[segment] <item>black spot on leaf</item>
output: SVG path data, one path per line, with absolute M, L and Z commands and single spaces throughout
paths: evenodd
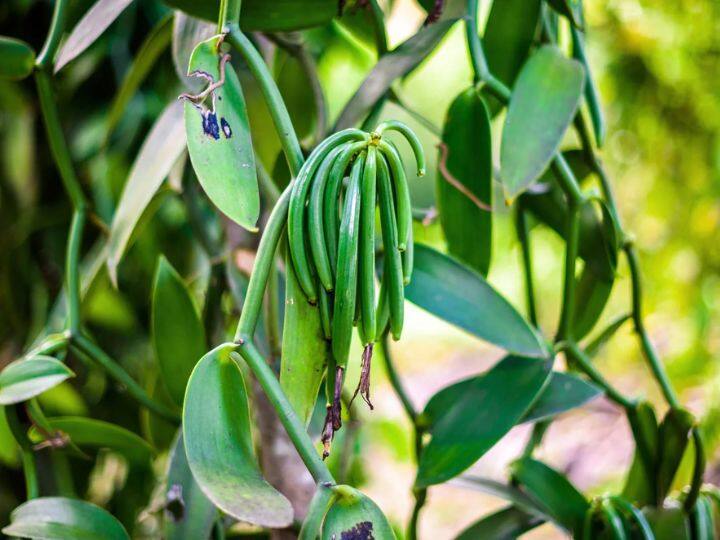
M 224 117 L 220 119 L 220 124 L 222 128 L 223 134 L 224 134 L 226 138 L 230 138 L 232 135 L 232 131 L 229 125 L 229 124 Z
M 369 521 L 358 522 L 353 528 L 341 532 L 341 540 L 374 540 L 375 538 L 373 534 L 373 523 Z
M 212 112 L 208 111 L 206 115 L 203 116 L 203 129 L 206 134 L 211 137 L 218 141 L 219 137 L 219 127 L 216 114 Z
M 174 484 L 168 489 L 165 507 L 165 513 L 172 521 L 177 522 L 182 521 L 185 514 L 185 505 L 182 493 L 182 486 L 179 484 Z

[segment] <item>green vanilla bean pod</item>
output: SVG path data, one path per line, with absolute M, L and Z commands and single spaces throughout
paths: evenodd
M 388 291 L 387 288 L 387 274 L 385 271 L 381 278 L 381 283 L 378 296 L 378 301 L 376 309 L 376 336 L 378 337 L 382 336 L 386 329 L 389 321 Z
M 361 312 L 361 322 L 359 329 L 361 340 L 366 347 L 371 346 L 375 339 L 376 322 L 375 317 L 375 284 L 374 280 L 375 270 L 375 213 L 376 191 L 376 158 L 377 152 L 376 147 L 371 145 L 368 149 L 363 172 L 361 191 L 360 238 L 359 270 L 360 274 L 359 288 Z
M 385 131 L 395 131 L 402 134 L 408 142 L 415 156 L 417 169 L 417 174 L 420 178 L 426 174 L 425 155 L 419 139 L 416 135 L 407 125 L 395 120 L 385 121 L 378 125 L 374 132 L 380 138 Z
M 409 231 L 412 221 L 412 214 L 411 201 L 408 183 L 402 162 L 399 154 L 393 145 L 384 140 L 380 140 L 378 147 L 385 158 L 391 172 L 397 200 L 396 199 L 397 221 L 398 249 L 403 252 L 406 249 L 409 237 Z
M 394 208 L 393 194 L 390 179 L 390 171 L 384 155 L 378 161 L 378 197 L 380 208 L 380 217 L 384 250 L 384 257 L 383 278 L 387 288 L 387 298 L 390 326 L 392 335 L 395 340 L 399 339 L 402 331 L 404 308 L 404 292 L 401 254 L 399 250 L 397 224 Z
M 405 250 L 402 254 L 402 259 L 403 281 L 404 285 L 408 285 L 411 281 L 414 261 L 414 246 L 412 224 L 412 222 L 409 227 L 409 236 L 407 245 Z
M 300 284 L 310 303 L 317 303 L 317 292 L 308 260 L 304 232 L 304 219 L 306 198 L 314 176 L 323 159 L 333 148 L 348 141 L 365 139 L 369 136 L 359 129 L 347 129 L 334 134 L 323 141 L 313 152 L 304 164 L 299 173 L 292 188 L 290 199 L 288 215 L 288 237 L 293 264 Z
M 333 294 L 327 291 L 323 288 L 320 287 L 318 297 L 318 304 L 320 311 L 321 323 L 325 339 L 330 340 L 332 336 L 331 328 L 332 312 L 332 306 Z

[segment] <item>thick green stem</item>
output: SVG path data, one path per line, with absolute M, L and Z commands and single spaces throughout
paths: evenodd
M 229 24 L 228 29 L 228 40 L 241 54 L 259 85 L 282 145 L 292 176 L 297 176 L 304 161 L 303 154 L 289 114 L 277 86 L 261 56 L 250 41 L 242 32 L 236 24 Z
M 526 211 L 518 201 L 515 216 L 516 233 L 521 247 L 524 280 L 525 284 L 526 307 L 530 323 L 537 328 L 538 326 L 537 312 L 532 267 L 532 257 L 529 232 L 527 220 Z
M 79 263 L 85 219 L 85 211 L 81 209 L 75 211 L 73 215 L 68 242 L 66 256 L 66 277 L 68 300 L 68 317 L 67 326 L 72 333 L 76 333 L 80 327 L 80 311 L 81 293 Z
M 56 0 L 50 27 L 45 42 L 41 51 L 36 60 L 36 66 L 42 69 L 50 67 L 52 63 L 60 42 L 64 30 L 66 15 L 67 0 Z
M 380 348 L 381 354 L 384 360 L 387 374 L 390 383 L 393 389 L 400 401 L 406 414 L 414 426 L 418 416 L 413 404 L 405 390 L 395 368 L 388 346 L 388 333 L 386 330 L 378 344 Z
M 566 250 L 564 268 L 563 287 L 562 308 L 556 337 L 556 341 L 572 339 L 572 324 L 574 315 L 576 278 L 575 273 L 576 261 L 578 254 L 580 219 L 579 209 L 575 203 L 568 199 L 568 206 L 566 232 Z
M 407 540 L 417 540 L 418 536 L 418 525 L 420 513 L 427 499 L 427 488 L 422 488 L 414 491 L 415 502 L 409 522 L 407 530 Z
M 26 498 L 29 500 L 39 497 L 39 487 L 36 464 L 31 442 L 27 436 L 27 430 L 22 424 L 18 416 L 18 408 L 22 405 L 13 405 L 4 407 L 7 423 L 10 431 L 16 443 L 20 447 L 23 471 L 26 488 Z
M 694 507 L 701 490 L 706 463 L 702 438 L 699 428 L 696 425 L 692 430 L 691 435 L 693 439 L 695 458 L 695 463 L 690 488 L 684 503 L 684 510 L 689 513 Z
M 163 418 L 175 423 L 178 423 L 181 419 L 179 414 L 164 405 L 153 400 L 146 392 L 121 366 L 99 347 L 82 334 L 72 335 L 71 342 L 71 347 L 75 352 L 97 364 L 114 379 L 126 387 L 127 391 L 133 398 L 152 412 Z
M 277 269 L 273 263 L 270 269 L 268 277 L 265 299 L 265 326 L 267 339 L 269 347 L 270 358 L 272 366 L 277 366 L 281 355 L 281 341 L 279 305 L 279 282 Z
M 281 388 L 276 376 L 262 356 L 257 350 L 251 341 L 245 341 L 239 345 L 238 352 L 251 369 L 266 395 L 278 414 L 279 419 L 307 468 L 317 483 L 335 483 L 334 478 L 318 453 L 299 418 Z

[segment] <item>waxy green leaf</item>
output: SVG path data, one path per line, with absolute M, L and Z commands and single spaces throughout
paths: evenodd
M 514 426 L 521 421 L 545 385 L 550 373 L 551 365 L 547 360 L 508 356 L 482 375 L 466 380 L 441 390 L 429 401 L 423 414 L 430 419 L 429 431 L 432 437 L 421 453 L 416 481 L 416 486 L 422 487 L 446 481 L 468 468 L 493 446 Z
M 314 410 L 327 359 L 328 343 L 324 338 L 318 305 L 310 305 L 299 284 L 292 264 L 287 259 L 286 266 L 285 312 L 280 373 L 280 384 L 301 421 L 307 426 Z
M 23 79 L 32 73 L 35 61 L 35 53 L 31 46 L 22 40 L 4 36 L 0 36 L 0 80 L 4 79 L 15 80 Z
M 326 515 L 322 530 L 322 540 L 352 539 L 395 540 L 396 537 L 386 518 L 379 507 L 370 498 L 355 489 L 345 485 L 334 488 L 340 494 Z
M 84 501 L 62 497 L 45 497 L 34 499 L 24 503 L 13 510 L 10 519 L 10 524 L 2 529 L 3 533 L 10 536 L 42 540 L 52 539 L 81 540 L 99 539 L 108 540 L 129 540 L 129 536 L 120 522 L 108 512 L 98 506 Z
M 512 477 L 524 487 L 531 497 L 547 510 L 557 524 L 576 534 L 581 533 L 585 514 L 590 506 L 587 500 L 570 482 L 566 477 L 543 463 L 527 457 L 514 462 L 511 468 Z
M 405 296 L 412 302 L 433 314 L 463 329 L 480 338 L 505 349 L 511 353 L 535 357 L 546 356 L 545 348 L 532 328 L 516 310 L 478 274 L 447 256 L 427 246 L 415 243 L 415 264 L 412 281 L 405 289 Z
M 576 112 L 583 89 L 584 73 L 582 66 L 577 61 L 566 58 L 556 47 L 545 45 L 533 54 L 520 72 L 511 96 L 502 136 L 501 153 L 501 179 L 504 186 L 507 199 L 513 200 L 537 180 L 549 164 Z
M 194 367 L 207 350 L 204 328 L 190 294 L 181 277 L 167 260 L 162 255 L 159 259 L 155 275 L 152 302 L 152 342 L 160 370 L 162 379 L 170 395 L 178 405 L 182 405 L 187 381 Z
M 265 0 L 243 0 L 241 5 L 240 22 L 241 28 L 246 31 L 261 31 L 274 32 L 295 30 L 317 26 L 327 23 L 337 14 L 338 5 L 336 0 L 273 0 L 269 2 Z M 183 11 L 194 17 L 217 22 L 220 0 L 163 0 L 170 6 Z
M 212 527 L 218 513 L 211 501 L 206 497 L 195 480 L 188 465 L 182 433 L 180 433 L 170 453 L 165 495 L 165 504 L 164 539 L 169 540 L 204 539 L 209 538 Z
M 207 497 L 224 512 L 237 519 L 265 527 L 282 528 L 292 523 L 293 510 L 288 500 L 264 480 L 258 466 L 252 443 L 247 393 L 240 368 L 229 355 L 238 347 L 230 342 L 217 347 L 205 355 L 195 367 L 187 386 L 183 416 L 183 434 L 188 462 L 194 477 Z
M 641 401 L 628 416 L 633 435 L 636 442 L 636 447 L 633 459 L 622 494 L 623 498 L 628 500 L 639 506 L 643 506 L 655 503 L 657 490 L 656 471 L 659 441 L 658 424 L 654 409 L 649 402 Z
M 217 51 L 219 35 L 197 44 L 191 56 L 188 71 L 189 76 L 194 73 L 211 84 L 219 84 L 201 104 L 185 98 L 184 113 L 188 149 L 193 167 L 200 183 L 212 202 L 231 219 L 248 230 L 255 231 L 259 212 L 259 195 L 253 150 L 245 102 L 237 75 L 226 57 Z
M 485 539 L 508 540 L 517 538 L 526 532 L 543 523 L 539 518 L 532 516 L 513 506 L 508 506 L 498 511 L 485 516 L 478 521 L 472 524 L 458 535 L 454 540 L 470 540 Z
M 186 146 L 185 132 L 183 124 L 183 106 L 178 102 L 171 102 L 156 121 L 144 142 L 133 165 L 113 218 L 108 241 L 108 271 L 113 282 L 117 284 L 117 268 L 130 241 L 133 232 L 141 217 Z
M 572 374 L 553 371 L 549 381 L 522 420 L 524 422 L 536 421 L 549 418 L 581 406 L 602 395 L 602 389 Z
M 39 355 L 25 359 L 17 360 L 7 365 L 0 373 L 0 405 L 10 405 L 26 401 L 56 386 L 69 378 L 74 377 L 74 373 L 63 363 L 48 356 Z
M 59 70 L 82 53 L 99 38 L 102 34 L 120 15 L 132 2 L 132 0 L 98 0 L 85 14 L 75 27 L 58 52 L 54 69 L 56 74 Z
M 107 448 L 123 456 L 130 462 L 136 464 L 147 464 L 154 457 L 155 451 L 146 441 L 136 434 L 118 425 L 92 418 L 67 416 L 48 418 L 49 424 L 54 430 L 58 430 L 67 435 L 73 443 L 79 447 Z M 37 431 L 33 429 L 33 438 L 41 438 Z
M 450 253 L 484 276 L 488 273 L 492 248 L 492 215 L 489 209 L 492 203 L 492 146 L 489 114 L 484 102 L 474 86 L 460 93 L 450 105 L 443 130 L 442 142 L 445 146 L 440 149 L 439 168 L 436 178 L 437 203 L 441 223 Z M 478 203 L 488 207 L 482 209 Z
M 661 504 L 671 489 L 673 481 L 690 440 L 690 432 L 695 422 L 692 414 L 684 409 L 670 409 L 659 425 L 658 439 L 659 443 L 658 453 L 657 482 L 656 486 L 657 492 L 656 504 Z

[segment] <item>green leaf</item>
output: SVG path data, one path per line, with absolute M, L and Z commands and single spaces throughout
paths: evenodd
M 56 417 L 47 419 L 50 425 L 54 430 L 58 430 L 69 436 L 71 442 L 80 447 L 107 448 L 123 456 L 130 462 L 134 464 L 146 464 L 154 457 L 155 451 L 146 441 L 136 434 L 120 426 L 107 422 L 91 418 L 66 416 L 68 417 Z M 34 441 L 43 439 L 34 427 L 30 435 Z
M 670 409 L 659 426 L 659 437 L 657 480 L 657 495 L 656 504 L 661 505 L 671 488 L 673 480 L 677 472 L 690 439 L 690 432 L 695 422 L 693 415 L 684 409 Z
M 280 384 L 301 421 L 307 426 L 314 410 L 326 365 L 328 350 L 328 344 L 324 337 L 318 306 L 308 302 L 299 284 L 292 264 L 287 259 L 286 264 L 285 316 L 284 320 L 280 374 Z
M 682 508 L 678 506 L 672 506 L 663 508 L 649 507 L 643 508 L 642 510 L 653 531 L 656 540 L 689 540 L 692 538 L 690 524 Z
M 629 421 L 636 444 L 634 456 L 622 494 L 622 497 L 640 506 L 654 503 L 656 499 L 656 468 L 659 442 L 658 425 L 654 409 L 649 402 L 641 401 L 628 416 Z
M 468 468 L 491 448 L 514 426 L 518 423 L 529 409 L 549 377 L 551 365 L 546 360 L 507 356 L 486 373 L 445 388 L 432 397 L 423 413 L 430 421 L 429 433 L 433 436 L 421 452 L 415 486 L 424 487 L 446 481 Z
M 412 281 L 405 289 L 405 295 L 412 302 L 433 314 L 465 330 L 478 337 L 503 348 L 512 353 L 526 356 L 541 357 L 546 355 L 545 348 L 532 328 L 516 310 L 478 274 L 447 256 L 427 246 L 415 243 L 415 264 Z
M 182 434 L 180 433 L 170 453 L 169 466 L 167 474 L 167 481 L 165 507 L 164 538 L 169 540 L 208 539 L 218 512 L 210 500 L 206 497 L 193 477 L 188 464 Z
M 614 282 L 613 280 L 607 281 L 601 278 L 598 278 L 591 266 L 584 267 L 576 286 L 576 294 L 574 311 L 575 315 L 573 323 L 573 337 L 578 340 L 582 339 L 592 330 L 602 314 L 611 294 Z
M 533 54 L 520 72 L 511 96 L 502 136 L 501 151 L 501 177 L 507 200 L 513 200 L 539 178 L 550 162 L 575 114 L 583 88 L 584 74 L 582 66 L 577 61 L 565 58 L 555 46 L 545 45 Z
M 63 363 L 48 356 L 39 355 L 30 358 L 17 360 L 7 365 L 0 373 L 0 405 L 11 405 L 28 400 L 56 386 L 69 378 L 74 377 L 74 373 Z
M 89 540 L 102 538 L 104 540 L 129 540 L 129 536 L 120 522 L 105 510 L 93 504 L 84 501 L 62 497 L 44 497 L 31 500 L 19 506 L 11 513 L 10 524 L 1 531 L 5 534 L 11 536 L 42 540 L 51 539 L 78 540 Z
M 489 207 L 492 203 L 492 146 L 489 115 L 484 101 L 473 86 L 459 94 L 451 104 L 446 117 L 442 138 L 445 148 L 441 147 L 437 180 L 437 205 L 449 252 L 485 277 L 490 265 L 492 233 L 492 215 L 488 208 L 482 208 L 454 184 L 459 183 L 480 202 Z
M 504 500 L 511 503 L 516 507 L 525 513 L 536 517 L 543 521 L 548 521 L 552 519 L 547 515 L 546 510 L 515 486 L 502 483 L 491 479 L 468 475 L 463 475 L 453 482 L 468 488 L 483 492 Z
M 536 421 L 553 417 L 562 413 L 581 406 L 601 395 L 603 391 L 596 386 L 576 376 L 566 373 L 553 371 L 549 381 L 522 420 L 524 422 Z
M 156 121 L 144 142 L 132 167 L 113 218 L 108 241 L 108 271 L 113 282 L 117 284 L 117 268 L 138 222 L 162 183 L 185 148 L 186 142 L 183 121 L 183 107 L 179 102 L 173 101 L 164 110 Z
M 474 540 L 486 538 L 496 540 L 512 540 L 517 538 L 526 532 L 541 524 L 542 520 L 532 516 L 513 506 L 508 506 L 498 511 L 483 517 L 478 521 L 469 526 L 456 537 L 456 540 Z
M 147 36 L 142 44 L 124 77 L 119 89 L 110 107 L 108 114 L 105 139 L 109 138 L 117 124 L 125 112 L 130 101 L 160 56 L 170 43 L 173 17 L 169 14 L 161 19 Z
M 155 275 L 152 302 L 152 342 L 163 381 L 170 395 L 178 405 L 182 405 L 187 381 L 195 365 L 207 350 L 206 345 L 205 331 L 191 296 L 182 279 L 165 257 L 160 256 Z
M 577 534 L 582 531 L 584 517 L 590 506 L 587 500 L 570 482 L 566 477 L 544 464 L 529 457 L 525 457 L 512 464 L 511 473 L 514 479 L 521 484 L 533 499 L 543 506 L 559 525 Z
M 176 11 L 174 17 L 171 47 L 174 67 L 179 79 L 183 82 L 185 87 L 198 93 L 202 88 L 203 84 L 201 80 L 187 75 L 187 70 L 192 52 L 197 44 L 212 37 L 216 32 L 217 26 L 206 21 L 192 17 L 181 11 Z
M 322 540 L 355 539 L 394 540 L 396 537 L 386 518 L 379 507 L 369 498 L 356 489 L 344 485 L 333 488 L 340 495 L 327 513 L 323 526 L 322 535 Z
M 441 21 L 427 26 L 386 54 L 379 60 L 353 96 L 348 102 L 340 114 L 335 126 L 336 131 L 359 124 L 375 104 L 387 91 L 395 80 L 405 75 L 411 71 L 431 53 L 456 21 L 455 19 Z
M 582 5 L 581 0 L 547 0 L 548 4 L 559 14 L 567 17 L 570 22 L 577 27 L 581 27 L 583 23 Z
M 249 31 L 261 31 L 274 32 L 295 30 L 317 26 L 327 23 L 337 14 L 337 0 L 274 0 L 270 3 L 265 0 L 242 0 L 240 22 L 242 30 Z M 211 21 L 217 21 L 220 0 L 163 0 L 171 7 L 182 10 L 192 16 Z
M 256 224 L 259 214 L 259 195 L 254 157 L 245 103 L 239 81 L 232 66 L 229 62 L 224 65 L 224 84 L 213 91 L 203 104 L 197 104 L 185 99 L 184 114 L 188 149 L 193 167 L 200 183 L 210 199 L 229 218 L 250 231 L 256 231 Z M 199 72 L 203 78 L 209 77 L 212 82 L 219 82 L 222 77 L 221 68 L 222 62 L 217 52 L 218 35 L 198 44 L 191 55 L 188 73 Z
M 183 434 L 188 462 L 194 477 L 207 497 L 224 512 L 237 519 L 261 526 L 273 528 L 282 528 L 292 524 L 293 510 L 288 500 L 263 479 L 253 450 L 247 393 L 240 368 L 230 356 L 237 346 L 231 343 L 226 343 L 207 353 L 196 366 L 188 383 L 183 414 Z
M 32 73 L 35 61 L 35 53 L 31 46 L 22 40 L 4 36 L 0 36 L 0 79 L 18 80 L 23 79 Z
M 98 0 L 85 14 L 72 31 L 70 35 L 64 42 L 57 55 L 54 69 L 56 74 L 59 70 L 82 53 L 99 38 L 102 34 L 132 2 L 132 0 Z

